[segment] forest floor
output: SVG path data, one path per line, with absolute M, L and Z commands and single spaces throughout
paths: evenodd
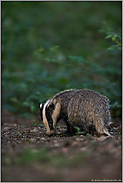
M 4 110 L 2 113 L 1 141 L 1 150 L 2 156 L 1 160 L 2 164 L 2 171 L 1 175 L 2 181 L 9 182 L 20 182 L 18 181 L 31 182 L 41 181 L 45 182 L 56 181 L 61 182 L 63 181 L 68 182 L 86 181 L 91 182 L 98 181 L 122 181 L 122 128 L 120 119 L 113 119 L 113 123 L 110 128 L 109 131 L 112 136 L 113 137 L 103 136 L 100 137 L 88 135 L 77 135 L 70 137 L 66 137 L 64 133 L 66 130 L 66 126 L 60 122 L 57 127 L 57 132 L 56 136 L 49 137 L 45 134 L 46 130 L 44 126 L 39 122 L 40 120 L 39 116 L 33 119 L 21 118 L 17 116 L 12 114 L 8 111 Z

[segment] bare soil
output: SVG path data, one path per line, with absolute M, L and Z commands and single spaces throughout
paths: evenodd
M 65 124 L 61 123 L 58 124 L 56 136 L 49 137 L 45 134 L 46 130 L 40 120 L 40 117 L 38 116 L 32 119 L 20 118 L 16 115 L 11 114 L 9 111 L 4 110 L 2 113 L 1 141 L 2 164 L 1 173 L 2 177 L 2 181 L 7 182 L 19 181 L 30 182 L 42 181 L 45 182 L 54 181 L 52 182 L 58 181 L 73 182 L 82 181 L 80 182 L 87 181 L 89 182 L 94 181 L 113 181 L 117 182 L 122 181 L 122 128 L 120 119 L 114 119 L 113 123 L 110 127 L 109 131 L 112 136 L 111 137 L 105 136 L 98 137 L 89 135 L 77 135 L 70 137 L 66 137 L 65 134 L 66 128 Z

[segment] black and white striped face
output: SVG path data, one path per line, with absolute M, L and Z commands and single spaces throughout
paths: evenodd
M 55 104 L 54 105 L 53 101 L 49 100 L 44 104 L 41 103 L 40 105 L 40 109 L 41 119 L 43 122 L 45 126 L 47 131 L 46 133 L 49 135 L 53 135 L 55 132 L 56 125 L 58 117 L 59 117 L 60 111 L 60 107 L 59 103 Z
M 41 102 L 40 107 L 40 111 L 41 119 L 43 122 L 46 128 L 48 136 L 49 135 L 50 135 L 54 134 L 54 130 L 53 125 L 52 115 L 54 107 L 54 105 L 48 101 L 47 102 L 43 104 Z

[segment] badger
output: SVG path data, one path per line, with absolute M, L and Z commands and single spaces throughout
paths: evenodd
M 55 134 L 57 123 L 62 119 L 66 123 L 67 127 L 67 133 L 68 135 L 72 135 L 76 133 L 76 128 L 74 127 L 79 127 L 80 129 L 86 133 L 90 133 L 92 129 L 96 132 L 96 134 L 102 135 L 103 134 L 110 136 L 108 129 L 107 130 L 110 120 L 109 100 L 107 97 L 100 94 L 92 90 L 84 89 L 78 89 L 80 90 L 74 89 L 70 89 L 61 92 L 57 94 L 52 98 L 51 98 L 45 102 L 47 103 L 42 104 L 41 102 L 40 107 L 40 111 L 41 119 L 43 122 L 45 126 L 47 131 L 46 134 L 50 136 L 54 134 Z

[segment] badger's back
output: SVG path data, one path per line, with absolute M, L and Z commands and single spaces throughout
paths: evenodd
M 108 105 L 109 101 L 106 97 L 95 92 L 91 90 L 88 90 L 85 89 L 81 90 L 77 90 L 73 97 L 71 98 L 67 108 L 68 118 L 71 125 L 78 126 L 83 129 L 87 132 L 89 131 L 89 127 L 92 125 L 96 126 L 96 128 L 100 129 L 107 126 L 110 120 L 110 116 L 109 107 Z

